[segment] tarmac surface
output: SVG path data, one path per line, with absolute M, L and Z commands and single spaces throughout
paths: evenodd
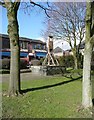
M 50 77 L 52 76 L 47 76 L 35 74 L 32 74 L 32 72 L 25 72 L 27 73 L 22 73 L 20 74 L 21 80 L 37 80 L 42 79 L 46 77 Z M 0 83 L 3 82 L 9 81 L 10 75 L 11 74 L 0 74 Z

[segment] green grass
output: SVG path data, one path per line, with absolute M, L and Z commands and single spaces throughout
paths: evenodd
M 23 81 L 21 82 L 21 86 L 22 90 L 24 90 L 28 89 L 28 93 L 27 91 L 23 96 L 15 97 L 9 97 L 3 96 L 2 101 L 2 114 L 3 118 L 76 118 L 91 117 L 90 112 L 90 111 L 79 110 L 81 105 L 82 83 L 80 78 L 71 82 L 71 78 L 67 78 L 62 76 L 55 76 L 53 77 L 45 77 L 39 80 L 29 80 Z M 4 92 L 7 91 L 8 87 L 8 83 L 6 82 L 4 82 L 2 86 L 2 88 Z M 77 76 L 75 74 L 74 78 L 78 78 L 79 76 L 75 77 Z M 65 81 L 70 81 L 66 83 Z M 32 91 L 31 89 L 32 87 Z

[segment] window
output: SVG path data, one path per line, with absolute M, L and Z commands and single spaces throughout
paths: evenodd
M 22 41 L 20 41 L 20 44 L 19 42 L 20 45 L 21 50 L 22 48 Z
M 27 49 L 28 47 L 27 46 L 27 42 L 22 42 L 22 47 L 23 49 Z
M 39 45 L 38 43 L 37 48 L 40 49 L 40 44 Z
M 46 50 L 46 45 L 43 45 L 43 49 Z
M 34 49 L 38 48 L 37 47 L 34 43 L 33 48 Z

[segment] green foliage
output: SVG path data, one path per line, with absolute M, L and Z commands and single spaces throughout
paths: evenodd
M 45 58 L 41 58 L 40 60 L 40 64 L 41 66 Z
M 94 50 L 92 53 L 92 61 L 94 61 Z
M 31 65 L 37 66 L 40 65 L 40 60 L 36 59 L 32 60 L 31 61 Z
M 47 75 L 53 75 L 62 74 L 63 75 L 66 71 L 66 70 L 65 66 L 47 66 Z
M 74 59 L 72 55 L 68 56 L 59 57 L 58 60 L 60 65 L 63 66 L 68 67 L 66 68 L 71 67 L 73 68 L 74 66 Z
M 66 68 L 70 67 L 74 68 L 75 63 L 74 65 L 74 59 L 72 55 L 68 55 L 70 56 L 66 56 L 60 57 L 58 58 L 59 64 L 66 67 Z M 78 64 L 79 68 L 83 68 L 83 55 L 79 53 L 78 60 L 79 61 Z
M 93 50 L 92 55 L 91 65 L 91 69 L 94 70 L 94 52 Z
M 6 58 L 5 59 L 1 59 L 0 62 L 0 69 L 10 69 L 10 59 Z M 26 69 L 27 68 L 28 62 L 26 60 L 22 59 L 20 59 L 20 69 Z
M 26 69 L 28 65 L 28 62 L 26 60 L 22 59 L 20 59 L 20 69 Z
M 1 59 L 0 62 L 0 69 L 9 69 L 10 67 L 10 59 L 4 58 L 6 59 Z

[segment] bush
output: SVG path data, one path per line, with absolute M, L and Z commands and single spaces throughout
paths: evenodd
M 40 60 L 40 64 L 41 66 L 45 58 L 41 58 Z
M 63 75 L 65 73 L 66 69 L 64 66 L 47 66 L 47 75 L 53 75 L 62 74 Z
M 0 69 L 10 69 L 10 59 L 6 58 L 5 59 L 1 59 L 0 62 Z
M 91 65 L 91 69 L 94 70 L 94 50 L 92 54 Z
M 25 60 L 24 59 L 20 59 L 20 69 L 26 69 L 27 67 L 28 65 L 29 67 L 29 63 Z
M 32 60 L 31 61 L 31 65 L 35 66 L 40 65 L 40 60 L 36 59 Z
M 10 59 L 6 58 L 5 59 L 1 59 L 0 62 L 0 69 L 10 69 Z M 20 69 L 26 69 L 28 65 L 28 62 L 26 60 L 22 59 L 20 59 Z
M 72 55 L 68 55 L 70 56 L 63 56 L 58 58 L 58 59 L 60 66 L 66 66 L 67 68 L 70 67 L 74 67 L 74 59 Z

